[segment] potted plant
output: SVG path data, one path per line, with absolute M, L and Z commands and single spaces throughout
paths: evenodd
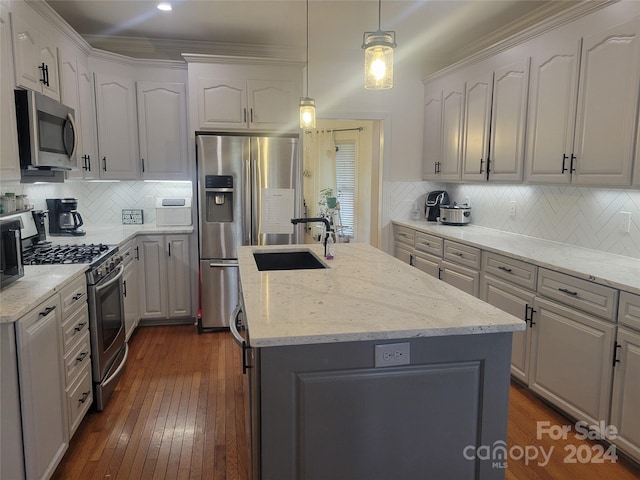
M 337 203 L 337 199 L 334 195 L 333 189 L 329 187 L 320 190 L 321 199 L 319 203 L 321 205 L 326 205 L 326 207 L 332 209 L 336 207 Z

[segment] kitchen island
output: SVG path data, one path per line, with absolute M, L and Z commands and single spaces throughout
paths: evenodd
M 493 455 L 506 441 L 512 331 L 523 330 L 526 323 L 423 273 L 367 244 L 336 244 L 336 258 L 323 261 L 328 268 L 311 270 L 258 271 L 252 254 L 256 252 L 309 249 L 322 258 L 322 245 L 254 247 L 238 248 L 244 319 L 248 333 L 254 479 L 421 479 L 425 478 L 488 479 L 504 478 L 504 458 Z M 486 457 L 475 454 L 483 446 Z

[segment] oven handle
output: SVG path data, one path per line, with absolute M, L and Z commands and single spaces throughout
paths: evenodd
M 125 351 L 123 359 L 121 363 L 113 374 L 102 383 L 103 388 L 116 378 L 122 369 L 124 368 L 128 355 L 129 348 L 128 347 L 128 343 L 125 343 Z
M 116 282 L 123 276 L 124 268 L 124 267 L 121 263 L 118 268 L 119 270 L 118 274 L 115 277 L 104 284 L 95 287 L 97 293 L 104 289 Z

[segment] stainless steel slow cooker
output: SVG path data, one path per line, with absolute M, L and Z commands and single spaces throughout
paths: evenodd
M 455 225 L 463 225 L 471 223 L 471 207 L 464 205 L 440 205 L 440 221 L 442 224 Z

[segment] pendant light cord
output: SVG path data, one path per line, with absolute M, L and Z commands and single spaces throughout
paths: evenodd
M 381 29 L 381 0 L 379 0 L 379 14 L 378 31 L 382 30 Z
M 308 97 L 309 93 L 308 84 L 309 74 L 308 69 L 309 71 L 309 0 L 307 0 L 306 5 L 306 96 Z

